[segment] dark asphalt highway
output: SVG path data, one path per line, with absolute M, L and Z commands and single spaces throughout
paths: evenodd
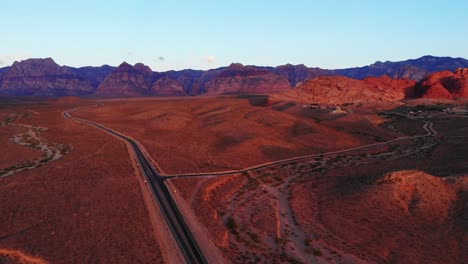
M 63 113 L 64 117 L 83 123 L 88 124 L 103 130 L 117 137 L 130 143 L 135 154 L 138 160 L 139 166 L 142 172 L 150 184 L 155 200 L 165 218 L 166 222 L 179 246 L 183 255 L 188 263 L 207 263 L 206 259 L 200 249 L 195 239 L 186 224 L 169 190 L 164 182 L 165 177 L 160 176 L 158 172 L 151 164 L 148 159 L 143 153 L 137 143 L 132 139 L 94 122 L 74 117 L 70 113 L 81 108 L 76 108 Z

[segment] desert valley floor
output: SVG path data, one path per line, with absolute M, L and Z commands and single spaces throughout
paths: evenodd
M 468 259 L 466 247 L 468 168 L 466 153 L 468 149 L 468 104 L 466 100 L 435 101 L 420 99 L 399 103 L 324 105 L 304 104 L 287 100 L 273 100 L 259 96 L 227 96 L 187 98 L 148 98 L 105 100 L 66 98 L 37 101 L 0 99 L 0 204 L 0 263 L 149 263 L 178 262 L 182 258 L 150 194 L 133 155 L 126 143 L 98 128 L 65 117 L 64 113 L 74 108 L 73 117 L 94 122 L 125 135 L 139 142 L 155 167 L 167 178 L 165 182 L 206 258 L 214 263 L 461 263 Z

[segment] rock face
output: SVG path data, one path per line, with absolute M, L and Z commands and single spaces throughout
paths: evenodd
M 165 76 L 174 80 L 183 87 L 186 94 L 189 95 L 197 95 L 202 93 L 201 87 L 201 83 L 200 82 L 203 74 L 207 72 L 207 71 L 196 70 L 192 70 L 188 70 L 174 71 L 170 71 L 166 72 L 163 76 Z
M 166 76 L 161 78 L 154 82 L 152 86 L 150 91 L 152 95 L 171 96 L 183 96 L 188 94 L 185 91 L 183 86 L 178 82 L 177 81 Z
M 410 89 L 415 83 L 414 81 L 402 79 L 398 80 L 393 80 L 387 76 L 370 78 L 365 80 L 358 80 L 340 76 L 327 76 L 325 77 L 319 77 L 307 81 L 295 89 L 286 92 L 278 96 L 278 99 L 282 97 L 300 101 L 307 103 L 332 104 L 338 104 L 364 102 L 392 102 L 405 98 L 405 89 Z
M 452 71 L 458 68 L 468 68 L 468 60 L 461 58 L 442 57 L 426 56 L 420 57 L 422 58 L 396 62 L 377 62 L 369 66 L 336 70 L 333 72 L 336 74 L 358 79 L 363 79 L 367 77 L 387 75 L 392 78 L 406 78 L 418 81 L 424 79 L 427 75 L 435 72 L 447 70 Z
M 376 62 L 371 65 L 362 67 L 339 69 L 331 70 L 316 68 L 309 68 L 303 65 L 294 65 L 288 64 L 272 68 L 275 73 L 287 77 L 292 87 L 299 85 L 306 80 L 315 78 L 321 76 L 333 76 L 338 75 L 356 79 L 364 79 L 368 77 L 377 77 L 386 75 L 393 79 L 408 79 L 420 81 L 430 74 L 436 72 L 446 70 L 452 71 L 458 68 L 464 68 L 468 67 L 468 60 L 461 58 L 424 56 L 420 58 L 395 62 Z
M 2 76 L 2 80 L 0 88 L 1 93 L 9 95 L 47 96 L 87 95 L 96 91 L 91 82 L 79 76 L 69 68 L 60 66 L 48 57 L 47 59 L 30 59 L 23 61 L 14 63 Z
M 409 79 L 401 78 L 397 79 L 393 79 L 386 75 L 379 77 L 369 77 L 364 79 L 364 81 L 371 83 L 377 86 L 378 90 L 385 90 L 388 92 L 395 93 L 396 97 L 401 99 L 405 98 L 414 97 L 414 88 L 416 84 L 416 81 Z
M 253 94 L 272 93 L 284 91 L 290 89 L 291 87 L 287 78 L 278 75 L 267 70 L 259 69 L 253 66 L 244 66 L 241 64 L 232 64 L 217 76 L 205 84 L 206 93 L 210 95 L 229 94 Z
M 124 63 L 117 68 L 106 65 L 99 67 L 86 67 L 76 68 L 58 65 L 51 59 L 31 59 L 20 62 L 16 62 L 10 67 L 0 68 L 0 94 L 11 95 L 70 96 L 81 96 L 93 94 L 104 97 L 164 95 L 162 96 L 241 94 L 257 94 L 282 92 L 293 87 L 299 87 L 307 81 L 318 77 L 329 76 L 343 76 L 355 79 L 364 80 L 366 84 L 370 83 L 379 90 L 391 91 L 403 89 L 406 97 L 410 98 L 418 96 L 452 98 L 465 96 L 464 92 L 456 91 L 459 84 L 451 84 L 449 73 L 444 73 L 444 79 L 437 85 L 437 78 L 425 79 L 425 83 L 414 89 L 408 86 L 413 83 L 407 79 L 419 81 L 436 72 L 446 70 L 453 71 L 458 68 L 468 68 L 468 60 L 459 58 L 424 56 L 418 59 L 395 62 L 377 62 L 369 66 L 354 68 L 332 70 L 316 68 L 310 68 L 304 65 L 293 65 L 289 64 L 273 67 L 245 66 L 241 64 L 233 64 L 229 66 L 205 71 L 197 70 L 188 70 L 161 72 L 154 72 L 146 65 L 138 63 L 133 66 Z M 384 75 L 388 75 L 383 79 L 378 79 Z M 465 77 L 452 77 L 461 79 Z M 383 101 L 386 96 L 382 94 Z M 369 77 L 380 77 L 374 79 Z
M 445 98 L 449 99 L 460 98 L 468 98 L 468 68 L 464 68 L 462 69 L 458 69 L 454 72 L 446 71 L 439 72 L 432 74 L 423 80 L 415 89 L 415 94 L 417 97 L 430 98 Z
M 5 72 L 6 72 L 11 68 L 9 67 L 3 67 L 5 68 L 0 68 L 0 81 L 2 77 Z
M 306 80 L 315 78 L 321 76 L 325 76 L 334 75 L 333 70 L 328 70 L 317 68 L 309 68 L 302 64 L 297 65 L 285 64 L 287 65 L 282 65 L 274 68 L 273 71 L 278 74 L 287 78 L 291 86 L 294 87 L 301 84 Z
M 69 69 L 82 78 L 90 82 L 95 89 L 100 85 L 107 76 L 115 70 L 115 67 L 114 67 L 107 65 L 102 65 L 104 66 L 96 67 L 89 67 L 91 66 L 78 68 L 68 67 Z
M 124 62 L 111 73 L 100 85 L 97 90 L 96 95 L 106 97 L 124 97 L 145 96 L 150 95 L 151 79 L 151 70 L 149 67 L 142 65 L 137 65 L 133 66 L 125 62 Z

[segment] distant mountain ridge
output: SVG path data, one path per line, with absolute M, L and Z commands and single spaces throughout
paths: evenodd
M 0 68 L 0 94 L 11 95 L 46 96 L 65 96 L 69 95 L 80 96 L 121 97 L 144 96 L 158 96 L 209 95 L 283 92 L 301 85 L 307 81 L 318 77 L 338 75 L 355 79 L 361 79 L 386 75 L 393 79 L 411 79 L 419 82 L 431 74 L 441 71 L 454 71 L 458 68 L 468 68 L 468 60 L 461 58 L 425 56 L 417 59 L 395 62 L 377 62 L 371 65 L 362 67 L 334 70 L 315 68 L 310 68 L 304 65 L 294 65 L 288 64 L 275 67 L 247 66 L 235 62 L 229 66 L 204 71 L 200 70 L 187 70 L 160 72 L 154 72 L 146 65 L 139 63 L 132 66 L 124 62 L 118 68 L 107 65 L 99 67 L 84 67 L 78 68 L 57 65 L 51 58 L 41 59 L 30 59 L 15 63 L 10 67 Z
M 386 61 L 388 62 L 377 62 L 369 66 L 336 70 L 337 75 L 341 75 L 352 78 L 359 79 L 363 79 L 367 77 L 376 77 L 386 75 L 394 79 L 402 78 L 406 78 L 418 81 L 420 81 L 428 75 L 432 73 L 446 70 L 450 71 L 454 71 L 459 68 L 468 68 L 468 60 L 461 58 L 426 56 L 416 59 L 412 59 L 404 61 L 394 62 Z

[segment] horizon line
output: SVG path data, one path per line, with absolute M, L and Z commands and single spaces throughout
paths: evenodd
M 124 59 L 119 65 L 115 66 L 109 64 L 93 65 L 77 66 L 73 66 L 65 64 L 61 64 L 56 61 L 53 57 L 32 57 L 22 60 L 15 60 L 11 65 L 5 66 L 0 67 L 0 69 L 5 68 L 12 67 L 16 63 L 23 62 L 29 60 L 43 60 L 50 59 L 59 66 L 64 67 L 77 68 L 75 69 L 91 67 L 97 68 L 107 66 L 117 68 L 121 65 L 125 63 L 134 66 L 140 63 L 150 68 L 152 72 L 158 72 L 183 71 L 191 70 L 194 71 L 206 71 L 215 70 L 219 69 L 226 68 L 234 64 L 240 64 L 243 66 L 251 66 L 258 67 L 273 68 L 290 65 L 294 66 L 298 66 L 302 65 L 310 69 L 335 70 L 341 70 L 346 69 L 367 67 L 379 63 L 391 63 L 422 59 L 422 58 L 426 57 L 445 58 L 456 59 L 460 59 L 467 60 L 466 58 L 462 57 L 442 56 L 438 56 L 426 54 L 417 58 L 411 58 L 400 60 L 389 60 L 383 61 L 377 60 L 372 63 L 360 66 L 356 66 L 340 68 L 323 68 L 316 66 L 309 66 L 303 63 L 296 64 L 288 63 L 280 64 L 275 66 L 269 65 L 264 65 L 246 64 L 239 62 L 232 62 L 228 65 L 212 68 L 204 70 L 203 69 L 185 68 L 177 70 L 176 69 L 172 69 L 164 71 L 154 71 L 149 65 L 142 62 L 138 62 L 134 64 L 129 63 Z

